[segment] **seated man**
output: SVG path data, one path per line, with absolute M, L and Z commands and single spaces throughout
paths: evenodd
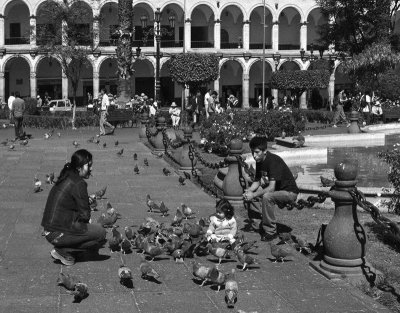
M 177 106 L 175 102 L 172 102 L 171 106 L 169 110 L 169 114 L 171 115 L 172 124 L 173 128 L 177 129 L 179 127 L 180 115 L 181 111 Z
M 243 196 L 245 200 L 249 201 L 257 197 L 262 197 L 262 208 L 253 205 L 249 207 L 249 213 L 250 226 L 255 230 L 259 229 L 262 241 L 270 241 L 277 237 L 277 233 L 275 213 L 275 209 L 279 207 L 283 207 L 287 204 L 292 203 L 296 201 L 299 191 L 294 178 L 289 168 L 283 160 L 278 156 L 267 151 L 267 146 L 268 142 L 266 137 L 259 137 L 257 136 L 252 138 L 249 144 L 253 157 L 256 162 L 256 171 L 255 180 L 249 188 L 245 192 Z

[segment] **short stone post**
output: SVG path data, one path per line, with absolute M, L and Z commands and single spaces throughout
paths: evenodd
M 149 116 L 147 112 L 143 112 L 141 115 L 141 127 L 139 131 L 139 137 L 140 141 L 144 141 L 147 140 L 146 132 L 146 128 L 149 121 Z
M 348 192 L 356 187 L 357 179 L 358 166 L 355 161 L 346 160 L 336 165 L 334 171 L 336 179 L 335 184 L 330 193 L 331 198 L 335 204 L 335 209 L 334 216 L 322 233 L 324 252 L 323 260 L 318 262 L 310 262 L 311 266 L 326 277 L 330 279 L 350 278 L 352 280 L 358 281 L 373 277 L 378 273 L 365 259 L 366 253 L 367 238 L 364 230 L 357 217 L 357 203 Z
M 166 122 L 165 118 L 161 116 L 160 116 L 156 119 L 156 123 L 157 135 L 154 137 L 153 137 L 151 142 L 154 148 L 154 151 L 157 152 L 163 152 L 165 149 L 163 141 L 163 129 L 165 128 Z
M 229 156 L 224 159 L 225 163 L 228 164 L 228 170 L 226 175 L 223 180 L 222 187 L 224 195 L 224 198 L 228 200 L 235 207 L 236 211 L 243 210 L 243 189 L 240 183 L 239 166 L 240 166 L 236 157 L 241 155 L 243 150 L 243 144 L 242 140 L 238 139 L 232 139 L 229 145 L 230 149 Z
M 358 124 L 359 116 L 359 112 L 355 111 L 352 111 L 349 118 L 350 122 L 350 126 L 348 128 L 348 133 L 361 133 L 361 131 Z
M 193 128 L 189 126 L 187 126 L 183 128 L 184 138 L 185 142 L 182 147 L 181 150 L 178 160 L 180 166 L 179 170 L 182 171 L 191 171 L 192 169 L 192 163 L 189 157 L 189 142 L 190 142 L 192 138 Z M 195 166 L 197 161 L 196 158 L 193 161 L 193 165 Z

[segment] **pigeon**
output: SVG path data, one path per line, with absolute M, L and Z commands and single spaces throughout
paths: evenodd
M 12 143 L 9 147 L 9 150 L 14 150 L 15 149 L 15 145 L 13 144 Z
M 76 141 L 74 139 L 73 144 L 75 148 L 78 148 L 80 144 Z
M 122 155 L 124 151 L 124 148 L 123 148 L 117 152 L 118 157 L 119 156 L 123 156 Z
M 292 255 L 292 250 L 286 245 L 276 245 L 272 243 L 270 243 L 271 253 L 275 258 L 275 262 L 279 261 L 284 262 L 284 258 L 288 256 Z
M 112 237 L 108 239 L 108 243 L 111 253 L 119 251 L 121 251 L 121 246 L 119 241 L 118 238 L 117 238 L 113 236 L 114 237 Z
M 41 187 L 42 184 L 40 180 L 36 177 L 34 179 L 34 193 L 37 193 L 43 190 Z
M 132 244 L 131 241 L 126 238 L 123 238 L 121 243 L 120 246 L 121 244 L 121 249 L 124 254 L 130 253 L 132 248 Z
M 141 277 L 145 279 L 151 277 L 158 279 L 160 276 L 152 267 L 149 262 L 148 263 L 143 255 L 141 257 L 140 270 L 142 274 Z
M 87 142 L 88 143 L 93 143 L 95 139 L 96 138 L 92 137 L 88 139 Z
M 235 271 L 236 270 L 232 269 L 231 273 L 227 275 L 227 276 L 225 284 L 225 302 L 227 303 L 227 307 L 230 308 L 234 308 L 236 301 L 237 303 L 238 291 L 238 284 L 235 279 Z
M 116 148 L 119 144 L 119 141 L 117 141 L 119 140 L 115 141 L 115 146 Z
M 149 194 L 147 194 L 146 197 L 146 203 L 149 209 L 148 212 L 159 211 L 160 211 L 160 210 L 158 206 L 151 198 Z
M 135 152 L 133 155 L 133 158 L 136 162 L 137 160 L 137 154 Z
M 304 249 L 307 253 L 311 253 L 311 251 L 310 245 L 305 239 L 296 236 L 296 246 L 299 250 L 301 253 Z
M 186 205 L 182 203 L 181 202 L 181 207 L 183 215 L 185 216 L 186 220 L 189 218 L 191 218 L 194 214 L 195 213 L 191 211 L 193 210 Z
M 112 227 L 112 237 L 117 241 L 119 242 L 117 243 L 121 243 L 123 241 L 123 237 L 122 235 L 117 229 L 118 226 L 114 225 Z
M 170 224 L 173 226 L 180 225 L 183 219 L 183 215 L 182 211 L 178 208 L 177 209 L 176 214 L 175 214 L 173 222 Z
M 158 246 L 151 244 L 147 241 L 144 244 L 144 249 L 145 253 L 149 255 L 152 259 L 150 260 L 154 261 L 155 257 L 156 257 L 164 253 L 164 250 L 162 249 Z
M 192 273 L 195 278 L 198 279 L 202 280 L 202 282 L 201 286 L 205 286 L 204 285 L 208 280 L 208 276 L 211 270 L 211 268 L 209 267 L 207 267 L 195 261 L 192 261 Z
M 44 139 L 46 139 L 46 140 L 50 138 L 52 135 L 49 133 L 45 133 L 44 135 Z
M 149 164 L 147 158 L 144 159 L 144 164 L 145 166 L 149 166 Z
M 101 224 L 103 227 L 108 228 L 112 227 L 120 216 L 118 213 L 114 212 L 114 213 L 110 215 L 106 213 L 102 213 L 99 218 L 98 217 L 97 223 Z
M 120 283 L 123 285 L 128 287 L 128 286 L 132 285 L 132 278 L 133 278 L 131 269 L 128 267 L 123 263 L 124 264 L 121 264 L 118 270 L 118 276 L 120 279 Z
M 93 144 L 94 143 L 98 145 L 100 142 L 100 138 L 97 138 L 93 140 Z
M 28 144 L 28 140 L 26 139 L 21 141 L 20 140 L 20 145 L 25 146 Z
M 170 176 L 171 175 L 171 171 L 169 169 L 165 168 L 163 168 L 163 170 L 162 170 L 164 175 L 166 176 Z
M 57 134 L 58 137 L 61 137 L 61 133 L 59 131 Z
M 132 228 L 128 226 L 127 225 L 124 229 L 126 238 L 130 241 L 132 241 L 134 238 L 134 233 Z
M 217 257 L 219 261 L 218 264 L 219 266 L 221 263 L 222 259 L 226 258 L 229 254 L 229 252 L 227 249 L 220 247 L 214 247 L 210 242 L 208 245 L 209 252 L 216 257 Z
M 96 199 L 102 199 L 106 192 L 107 188 L 107 186 L 106 186 L 101 189 L 95 192 L 95 194 L 94 194 Z
M 135 174 L 139 174 L 140 172 L 139 173 L 139 168 L 137 164 L 135 164 L 134 168 L 134 172 Z
M 164 154 L 165 153 L 162 152 L 155 154 L 157 158 L 162 158 Z
M 80 282 L 76 284 L 75 287 L 74 291 L 71 292 L 72 295 L 74 295 L 74 302 L 80 302 L 84 299 L 88 297 L 89 293 L 88 292 L 88 286 L 85 284 Z
M 165 205 L 163 201 L 162 200 L 159 207 L 160 213 L 161 211 L 162 216 L 168 215 L 168 211 L 169 211 L 168 207 Z
M 183 173 L 186 179 L 190 180 L 191 179 L 191 175 L 185 171 Z
M 256 264 L 257 264 L 257 260 L 251 256 L 244 253 L 242 249 L 239 248 L 235 250 L 235 252 L 239 262 L 242 264 L 243 264 L 242 271 L 244 271 L 245 270 L 247 265 Z
M 54 172 L 53 172 L 49 174 L 46 174 L 46 183 L 51 185 L 54 184 L 54 180 L 55 176 Z
M 218 290 L 217 291 L 219 292 L 222 285 L 224 285 L 226 280 L 226 275 L 220 271 L 215 267 L 212 267 L 207 276 L 208 280 L 212 282 L 213 284 L 218 286 Z
M 178 249 L 174 250 L 171 254 L 172 258 L 173 257 L 175 261 L 175 262 L 179 262 L 182 263 L 184 258 L 183 255 L 183 250 L 181 249 Z
M 64 286 L 68 291 L 70 294 L 74 295 L 74 300 L 75 302 L 79 302 L 84 299 L 88 296 L 88 288 L 86 284 L 82 283 L 74 276 L 67 274 L 65 274 L 61 272 L 57 280 L 57 284 L 60 286 Z
M 185 182 L 186 178 L 181 176 L 179 176 L 178 180 L 180 185 L 185 185 Z
M 335 185 L 335 179 L 330 179 L 325 177 L 321 175 L 320 178 L 321 182 L 323 187 L 331 187 Z
M 106 148 L 107 145 L 105 141 L 103 144 L 103 148 Z
M 286 243 L 291 243 L 293 242 L 291 233 L 285 232 L 281 232 L 283 233 L 279 233 L 279 239 L 282 241 L 279 243 L 283 243 L 281 242 L 288 244 Z

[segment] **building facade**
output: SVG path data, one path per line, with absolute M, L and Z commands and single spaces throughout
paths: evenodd
M 131 83 L 135 93 L 154 94 L 156 58 L 156 38 L 150 37 L 144 44 L 141 18 L 146 15 L 149 25 L 154 24 L 154 12 L 159 8 L 161 12 L 161 26 L 168 29 L 169 33 L 161 38 L 160 80 L 161 84 L 161 98 L 164 105 L 181 98 L 182 88 L 169 77 L 168 62 L 170 55 L 184 52 L 217 53 L 220 58 L 220 77 L 209 86 L 218 92 L 223 103 L 231 92 L 239 98 L 242 107 L 257 106 L 257 97 L 262 94 L 262 87 L 265 86 L 265 96 L 272 95 L 277 99 L 283 95 L 284 91 L 270 89 L 270 81 L 273 71 L 296 69 L 307 70 L 314 57 L 331 58 L 333 67 L 329 88 L 319 91 L 325 102 L 332 101 L 335 90 L 347 86 L 350 82 L 336 70 L 341 61 L 332 59 L 332 55 L 324 49 L 318 50 L 318 25 L 328 22 L 322 15 L 314 0 L 249 0 L 245 1 L 237 0 L 171 0 L 133 0 L 134 47 L 141 46 L 141 55 L 134 62 L 135 73 Z M 0 4 L 0 94 L 5 100 L 12 91 L 19 91 L 21 95 L 35 97 L 46 93 L 53 98 L 67 97 L 72 95 L 71 87 L 57 60 L 46 54 L 38 52 L 36 32 L 42 25 L 46 24 L 46 19 L 40 12 L 51 0 L 2 0 Z M 90 66 L 84 69 L 78 91 L 79 101 L 84 105 L 88 92 L 96 97 L 103 86 L 112 93 L 116 93 L 117 80 L 117 64 L 115 56 L 115 41 L 110 36 L 118 25 L 117 0 L 82 0 L 84 9 L 93 17 L 93 21 L 80 21 L 83 31 L 93 31 L 96 35 L 91 44 L 96 47 L 95 52 L 89 56 Z M 168 23 L 170 15 L 175 17 L 175 25 L 172 29 Z M 304 108 L 307 96 L 303 94 L 300 103 Z M 265 75 L 261 74 L 265 67 Z M 303 58 L 300 51 L 304 51 Z

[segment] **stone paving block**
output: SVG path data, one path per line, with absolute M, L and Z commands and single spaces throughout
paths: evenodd
M 131 293 L 119 293 L 115 294 L 111 293 L 103 294 L 91 294 L 89 288 L 89 297 L 83 300 L 79 303 L 73 303 L 73 296 L 69 295 L 61 295 L 60 304 L 60 313 L 76 313 L 80 312 L 101 313 L 111 312 L 118 313 L 135 313 L 139 312 L 135 304 L 134 299 Z
M 134 291 L 134 298 L 141 313 L 155 313 L 159 312 L 166 313 L 188 312 L 195 313 L 218 312 L 217 308 L 208 297 L 206 293 L 180 291 L 172 292 L 138 292 Z
M 58 296 L 37 296 L 15 295 L 9 295 L 5 296 L 0 296 L 0 312 L 25 313 L 31 313 L 33 312 L 38 313 L 42 313 L 57 312 L 58 300 Z

